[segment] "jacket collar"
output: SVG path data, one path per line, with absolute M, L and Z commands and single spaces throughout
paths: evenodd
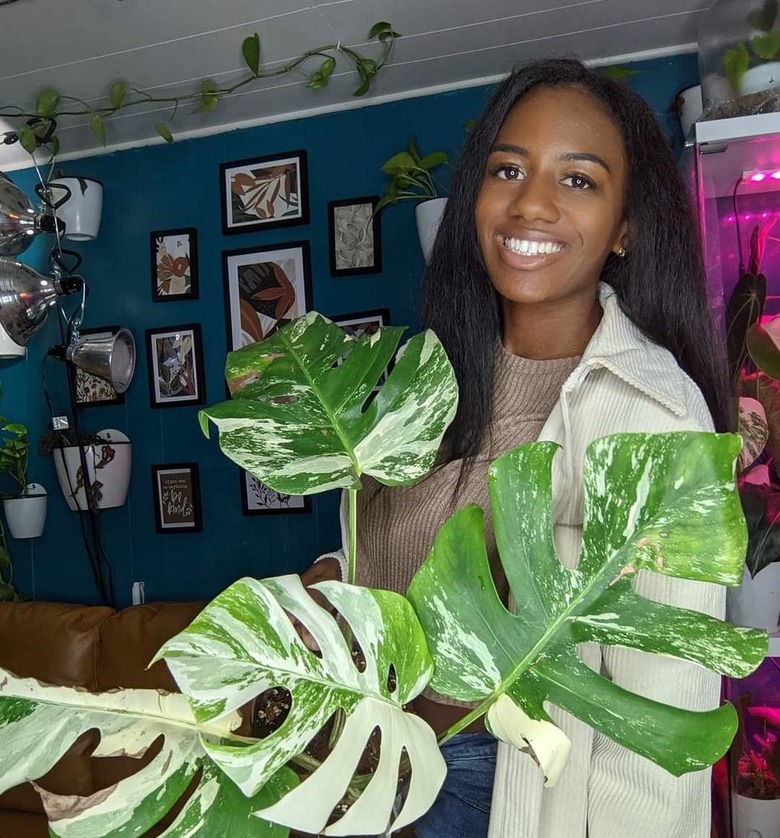
M 664 406 L 678 416 L 686 415 L 685 398 L 681 376 L 670 375 L 669 363 L 673 360 L 669 351 L 653 342 L 621 310 L 615 290 L 605 283 L 601 283 L 599 290 L 599 300 L 603 310 L 603 316 L 581 359 L 580 363 L 564 386 L 567 390 L 577 390 L 592 369 L 599 368 L 607 369 L 627 383 Z

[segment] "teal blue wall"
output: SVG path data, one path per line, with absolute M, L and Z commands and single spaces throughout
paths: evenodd
M 137 373 L 124 405 L 80 409 L 83 429 L 119 428 L 133 440 L 133 475 L 127 506 L 101 512 L 101 535 L 114 570 L 120 604 L 128 604 L 133 580 L 144 580 L 147 600 L 209 598 L 241 575 L 265 576 L 304 569 L 316 555 L 339 544 L 336 493 L 314 496 L 311 515 L 242 516 L 238 471 L 219 451 L 216 442 L 200 435 L 194 406 L 152 411 L 149 405 L 145 328 L 201 322 L 204 340 L 207 400 L 214 403 L 224 397 L 223 367 L 226 349 L 221 251 L 308 238 L 311 243 L 313 306 L 324 314 L 342 314 L 382 307 L 390 308 L 392 322 L 417 328 L 418 287 L 423 265 L 410 204 L 386 208 L 382 214 L 383 273 L 363 277 L 331 278 L 328 266 L 327 201 L 383 192 L 385 182 L 379 166 L 414 134 L 423 152 L 442 149 L 456 155 L 464 139 L 464 122 L 478 115 L 491 90 L 482 87 L 226 133 L 216 136 L 112 154 L 63 164 L 64 174 L 94 177 L 105 183 L 103 223 L 99 239 L 80 247 L 84 260 L 82 271 L 90 287 L 85 327 L 118 323 L 132 329 L 140 351 Z M 225 237 L 221 234 L 219 163 L 300 148 L 308 150 L 310 224 Z M 98 601 L 81 539 L 78 515 L 68 510 L 57 484 L 51 459 L 33 454 L 29 476 L 50 490 L 49 514 L 44 535 L 35 541 L 10 541 L 18 588 L 39 599 L 90 602 Z M 155 304 L 150 296 L 149 231 L 183 227 L 198 228 L 201 296 L 197 301 Z M 150 465 L 191 460 L 199 461 L 204 519 L 203 533 L 164 535 L 155 533 Z M 3 392 L 0 413 L 30 426 L 32 438 L 38 440 L 50 422 L 40 377 L 46 347 L 59 342 L 56 320 L 52 317 L 42 333 L 32 339 L 28 360 L 0 363 Z M 630 82 L 645 96 L 679 142 L 679 129 L 667 109 L 675 91 L 698 82 L 695 55 L 642 63 Z M 57 412 L 68 413 L 63 366 L 52 360 L 45 365 Z M 44 268 L 48 244 L 40 243 L 21 258 L 39 269 Z M 36 174 L 30 169 L 11 176 L 30 195 Z

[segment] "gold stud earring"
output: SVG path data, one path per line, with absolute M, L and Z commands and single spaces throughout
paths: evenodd
M 621 245 L 617 251 L 617 253 L 618 257 L 623 258 L 626 256 L 627 252 L 625 245 Z

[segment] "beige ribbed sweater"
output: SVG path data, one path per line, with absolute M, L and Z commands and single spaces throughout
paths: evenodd
M 453 512 L 470 502 L 475 502 L 485 510 L 485 531 L 490 561 L 499 584 L 503 578 L 497 556 L 488 496 L 487 470 L 493 459 L 516 446 L 536 439 L 558 398 L 561 386 L 580 359 L 570 358 L 540 361 L 518 357 L 501 348 L 497 353 L 494 374 L 494 401 L 490 425 L 481 449 L 455 495 L 462 460 L 453 461 L 436 469 L 420 482 L 410 487 L 387 487 L 368 477 L 363 478 L 364 489 L 358 493 L 357 585 L 390 590 L 405 594 L 413 576 L 426 557 L 440 528 Z

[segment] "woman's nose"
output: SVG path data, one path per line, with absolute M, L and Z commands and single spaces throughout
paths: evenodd
M 552 222 L 558 219 L 559 209 L 556 202 L 554 184 L 549 183 L 543 176 L 536 176 L 528 176 L 518 187 L 510 206 L 511 213 L 528 221 L 541 220 Z

